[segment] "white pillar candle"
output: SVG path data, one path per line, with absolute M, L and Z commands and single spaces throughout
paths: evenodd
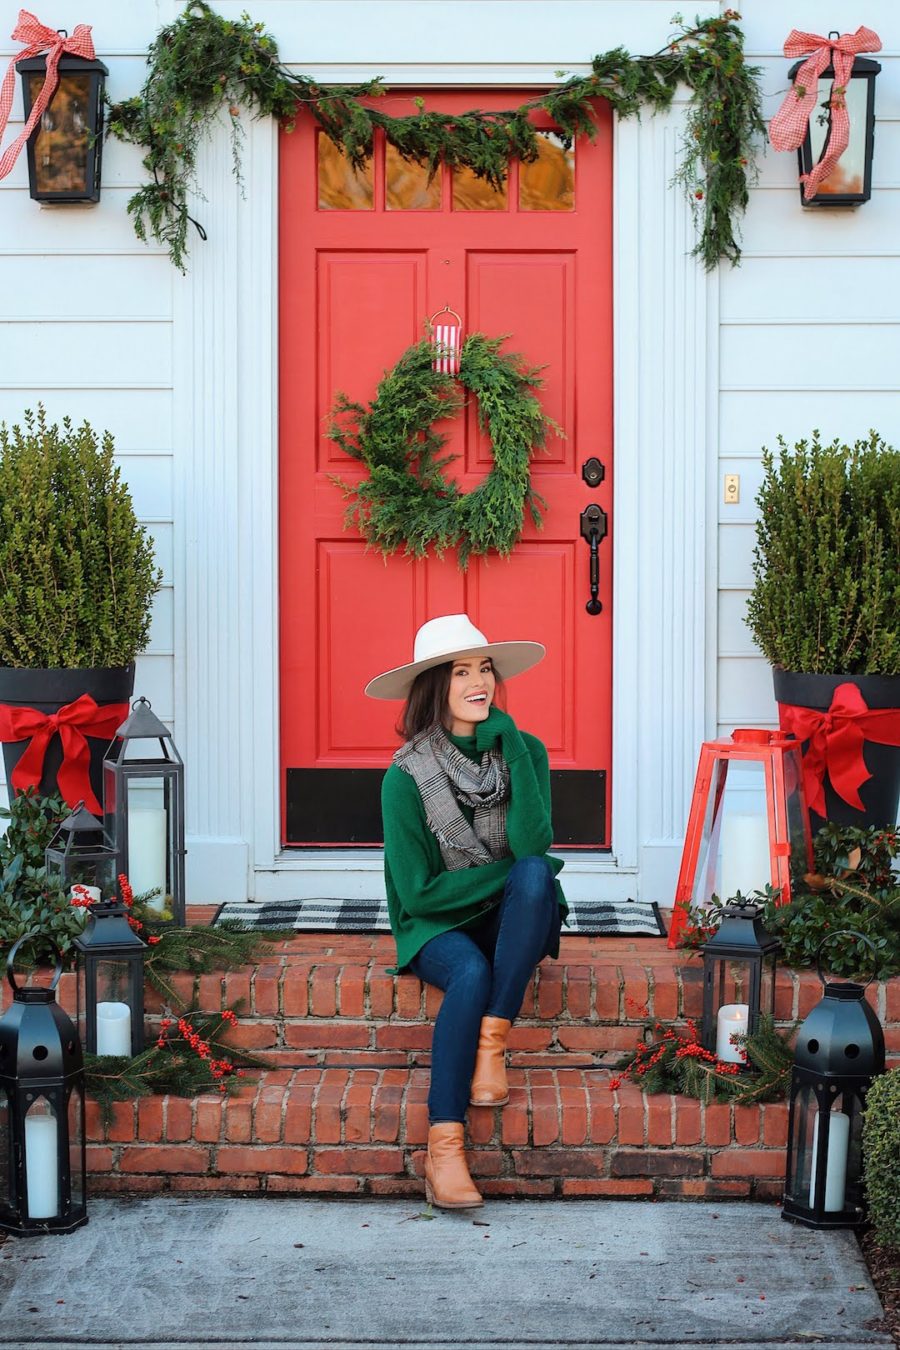
M 147 901 L 147 907 L 160 913 L 166 908 L 167 823 L 165 808 L 128 805 L 128 879 L 135 895 L 140 895 L 152 890 L 157 890 L 158 894 Z
M 717 1021 L 716 1054 L 720 1061 L 728 1063 L 741 1063 L 743 1059 L 741 1049 L 733 1044 L 730 1039 L 733 1034 L 747 1034 L 749 1019 L 749 1006 L 742 1004 L 725 1004 L 718 1010 Z
M 761 889 L 772 882 L 769 847 L 768 823 L 766 815 L 728 814 L 723 817 L 719 848 L 719 877 L 717 895 L 723 904 L 740 891 L 744 898 Z
M 131 1056 L 131 1010 L 125 1002 L 105 1001 L 97 1003 L 96 1012 L 96 1042 L 98 1055 Z
M 29 1219 L 43 1219 L 56 1217 L 59 1211 L 58 1194 L 58 1159 L 57 1120 L 52 1113 L 36 1113 L 32 1111 L 25 1118 L 26 1190 Z
M 830 1119 L 828 1139 L 825 1180 L 825 1194 L 824 1211 L 829 1212 L 840 1212 L 844 1209 L 846 1174 L 849 1147 L 850 1117 L 843 1112 L 834 1111 L 828 1114 Z M 814 1121 L 809 1206 L 813 1208 L 816 1202 L 816 1171 L 817 1167 L 820 1113 L 817 1113 Z

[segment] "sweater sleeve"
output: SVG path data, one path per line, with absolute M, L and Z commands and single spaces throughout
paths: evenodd
M 551 848 L 552 840 L 549 764 L 546 748 L 538 738 L 519 731 L 510 715 L 492 706 L 488 718 L 478 726 L 476 743 L 480 750 L 488 749 L 498 738 L 510 773 L 511 795 L 507 823 L 507 834 L 512 855 L 515 860 L 530 856 L 541 856 Z
M 477 912 L 482 903 L 493 899 L 503 888 L 510 865 L 508 858 L 474 868 L 451 871 L 442 870 L 437 844 L 427 825 L 420 793 L 413 779 L 396 766 L 390 766 L 382 783 L 382 808 L 384 831 L 385 865 L 402 908 L 413 917 L 447 916 L 461 922 Z

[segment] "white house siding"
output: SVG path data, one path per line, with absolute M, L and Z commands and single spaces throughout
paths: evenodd
M 619 680 L 617 720 L 619 800 L 629 803 L 614 827 L 617 860 L 601 873 L 607 891 L 669 900 L 699 738 L 742 724 L 773 722 L 769 675 L 743 624 L 753 545 L 753 507 L 761 445 L 810 432 L 855 437 L 874 426 L 896 442 L 900 259 L 896 211 L 900 181 L 900 54 L 894 6 L 886 0 L 835 4 L 823 19 L 821 4 L 750 0 L 742 9 L 749 58 L 762 66 L 765 115 L 775 112 L 787 83 L 781 45 L 788 28 L 853 30 L 863 22 L 883 35 L 873 198 L 857 211 L 802 211 L 793 156 L 768 152 L 743 225 L 744 262 L 709 279 L 684 254 L 691 241 L 679 190 L 665 187 L 675 160 L 680 113 L 619 127 L 617 509 L 646 532 L 627 568 L 617 566 L 618 646 L 629 651 L 629 680 Z M 0 417 L 11 422 L 41 399 L 54 418 L 66 414 L 110 429 L 139 514 L 153 533 L 165 580 L 136 684 L 172 728 L 188 760 L 191 900 L 281 894 L 316 886 L 367 894 L 380 885 L 377 859 L 321 858 L 314 874 L 276 856 L 275 669 L 262 655 L 274 646 L 274 567 L 264 547 L 274 500 L 274 320 L 255 303 L 274 282 L 275 137 L 260 126 L 248 127 L 246 200 L 234 188 L 224 130 L 204 154 L 197 214 L 211 230 L 208 244 L 191 238 L 190 276 L 182 279 L 159 247 L 137 242 L 124 207 L 142 177 L 139 152 L 110 140 L 104 149 L 102 202 L 95 208 L 39 208 L 28 198 L 24 158 L 0 187 L 0 311 L 5 323 L 0 386 Z M 671 29 L 670 0 L 221 0 L 217 9 L 238 17 L 245 8 L 274 33 L 284 60 L 325 80 L 358 80 L 379 72 L 396 84 L 541 84 L 618 44 L 643 53 L 664 46 Z M 51 27 L 90 21 L 114 101 L 139 90 L 150 40 L 181 8 L 170 0 L 98 0 L 76 11 L 52 0 L 39 13 Z M 740 505 L 722 504 L 725 472 L 741 474 Z M 655 593 L 652 553 L 671 559 L 664 593 Z M 640 252 L 629 256 L 629 223 L 641 221 Z M 10 136 L 22 125 L 18 89 Z M 14 54 L 3 31 L 0 61 Z

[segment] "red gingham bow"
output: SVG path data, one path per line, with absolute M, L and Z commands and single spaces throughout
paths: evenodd
M 833 62 L 834 74 L 830 95 L 831 128 L 825 153 L 809 174 L 801 175 L 806 201 L 814 195 L 820 182 L 830 174 L 849 143 L 849 116 L 846 105 L 845 92 L 857 53 L 881 50 L 881 40 L 873 30 L 860 26 L 854 34 L 845 34 L 834 40 L 820 35 L 792 30 L 784 44 L 785 57 L 797 57 L 812 52 L 798 71 L 793 86 L 770 124 L 769 133 L 770 142 L 776 150 L 796 149 L 803 141 L 812 112 L 817 103 L 819 75 Z
M 20 152 L 55 92 L 58 82 L 57 66 L 61 56 L 65 52 L 90 60 L 96 59 L 89 25 L 78 24 L 69 38 L 40 23 L 36 16 L 24 9 L 19 11 L 18 23 L 11 35 L 12 39 L 27 44 L 24 50 L 11 58 L 0 91 L 0 144 L 5 132 L 13 100 L 17 61 L 34 56 L 48 48 L 44 83 L 23 130 L 7 148 L 0 159 L 0 179 L 11 171 Z

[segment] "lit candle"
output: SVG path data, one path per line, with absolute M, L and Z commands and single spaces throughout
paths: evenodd
M 167 824 L 165 808 L 160 807 L 137 807 L 129 805 L 128 814 L 128 879 L 135 895 L 140 895 L 155 889 L 159 893 L 147 901 L 147 907 L 161 913 L 166 907 Z
M 728 814 L 723 818 L 720 839 L 719 878 L 717 893 L 723 904 L 739 891 L 745 897 L 771 883 L 768 825 L 765 815 Z
M 96 1014 L 96 1033 L 97 1055 L 131 1056 L 131 1010 L 125 1002 L 105 1001 L 97 1003 Z
M 59 1212 L 58 1189 L 57 1119 L 49 1110 L 39 1112 L 33 1108 L 25 1117 L 26 1188 L 28 1216 L 33 1219 L 55 1218 Z
M 849 1146 L 850 1118 L 843 1111 L 830 1112 L 825 1179 L 825 1194 L 824 1211 L 840 1212 L 844 1209 L 847 1162 Z M 809 1201 L 810 1209 L 816 1204 L 816 1172 L 818 1156 L 819 1124 L 820 1116 L 817 1112 L 814 1123 L 812 1150 L 812 1164 Z
M 744 1059 L 740 1048 L 731 1043 L 731 1036 L 738 1034 L 746 1034 L 748 1030 L 749 1016 L 749 1006 L 742 1004 L 725 1004 L 718 1011 L 717 1022 L 716 1055 L 721 1062 L 741 1063 Z

